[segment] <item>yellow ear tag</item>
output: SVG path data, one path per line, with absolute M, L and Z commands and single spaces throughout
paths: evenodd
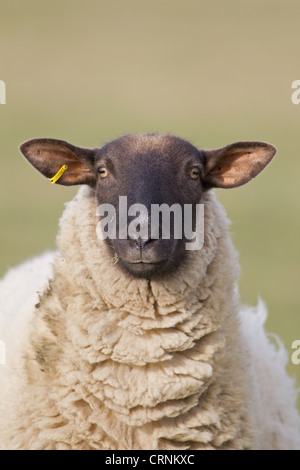
M 49 179 L 52 184 L 56 183 L 67 169 L 68 169 L 68 165 L 64 164 L 66 165 L 63 165 L 60 169 L 53 177 Z

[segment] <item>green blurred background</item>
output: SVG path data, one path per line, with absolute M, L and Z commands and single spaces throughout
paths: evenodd
M 247 186 L 229 190 L 217 190 L 218 195 L 233 222 L 231 228 L 242 266 L 240 288 L 243 302 L 256 305 L 258 295 L 263 298 L 269 309 L 267 329 L 280 335 L 290 355 L 292 341 L 300 338 L 299 286 L 300 264 L 299 247 L 300 105 L 291 104 L 292 81 L 299 79 L 300 35 L 299 28 L 300 2 L 291 0 L 235 0 L 202 2 L 198 0 L 77 0 L 27 1 L 0 0 L 0 79 L 5 81 L 7 89 L 6 104 L 0 106 L 0 183 L 1 245 L 0 276 L 10 267 L 49 248 L 54 249 L 58 222 L 64 202 L 71 199 L 77 189 L 51 185 L 19 155 L 18 146 L 22 141 L 35 137 L 50 137 L 67 140 L 78 146 L 98 146 L 125 133 L 157 132 L 174 134 L 190 140 L 197 147 L 216 148 L 238 140 L 263 140 L 273 143 L 278 149 L 278 154 L 268 168 Z M 288 368 L 300 384 L 300 366 L 293 365 L 290 359 Z

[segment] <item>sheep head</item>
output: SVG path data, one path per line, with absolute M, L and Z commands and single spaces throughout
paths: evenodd
M 117 264 L 134 276 L 148 278 L 174 270 L 185 257 L 187 236 L 184 226 L 184 209 L 190 207 L 190 233 L 197 233 L 197 209 L 206 191 L 214 187 L 231 188 L 245 184 L 262 171 L 276 153 L 276 148 L 266 142 L 238 142 L 216 150 L 199 150 L 185 140 L 169 135 L 146 134 L 123 136 L 105 145 L 101 148 L 87 149 L 74 146 L 64 141 L 52 139 L 33 139 L 23 143 L 20 147 L 21 152 L 33 166 L 49 179 L 58 174 L 57 184 L 66 185 L 87 184 L 94 189 L 98 205 L 103 210 L 98 212 L 102 229 L 104 220 L 111 229 L 104 238 L 109 249 L 113 250 Z M 168 237 L 164 232 L 164 218 L 161 212 L 152 231 L 153 223 L 152 207 L 161 207 L 162 203 L 169 208 Z M 176 227 L 175 218 L 175 206 L 182 217 Z M 111 206 L 112 212 L 105 221 L 105 214 Z M 68 165 L 66 171 L 58 172 L 64 165 Z

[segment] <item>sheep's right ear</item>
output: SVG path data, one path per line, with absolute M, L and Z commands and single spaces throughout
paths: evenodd
M 54 177 L 65 164 L 68 167 L 57 180 L 57 184 L 70 185 L 87 184 L 92 186 L 96 183 L 96 178 L 93 170 L 95 158 L 96 149 L 87 149 L 74 146 L 65 141 L 45 138 L 33 139 L 25 142 L 20 145 L 20 151 L 32 165 L 46 177 L 50 179 Z

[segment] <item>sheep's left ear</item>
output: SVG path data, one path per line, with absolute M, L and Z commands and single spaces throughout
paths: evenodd
M 206 190 L 213 187 L 228 188 L 233 188 L 245 184 L 259 174 L 272 159 L 276 152 L 276 148 L 272 145 L 264 142 L 238 142 L 216 150 L 204 150 L 204 161 L 205 171 L 203 183 Z
M 87 149 L 75 146 L 65 141 L 55 139 L 39 138 L 27 141 L 20 145 L 20 150 L 29 162 L 41 173 L 50 180 L 57 175 L 60 177 L 55 178 L 55 183 L 63 185 L 70 185 L 87 184 L 92 186 L 96 183 L 96 178 L 94 172 L 94 165 L 96 149 Z M 59 172 L 63 167 L 67 167 L 66 171 Z

